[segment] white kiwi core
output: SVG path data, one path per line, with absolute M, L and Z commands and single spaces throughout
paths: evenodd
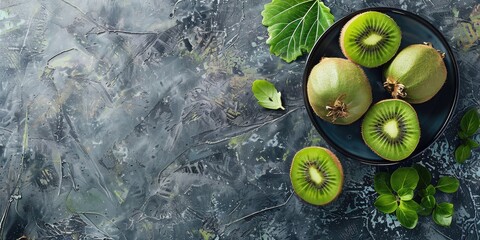
M 373 33 L 368 36 L 368 37 L 363 40 L 364 44 L 372 46 L 376 45 L 377 43 L 381 41 L 383 37 L 382 36 L 375 33 Z
M 323 181 L 324 178 L 323 177 L 319 170 L 314 166 L 310 166 L 308 170 L 311 181 L 315 183 L 317 185 L 321 185 Z
M 392 119 L 388 121 L 384 124 L 383 130 L 387 135 L 393 139 L 397 137 L 399 133 L 399 127 L 398 122 L 394 119 Z

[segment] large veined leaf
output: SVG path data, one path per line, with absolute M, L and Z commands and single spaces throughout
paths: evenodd
M 330 9 L 324 5 L 323 1 L 315 0 L 272 0 L 272 3 L 266 4 L 262 15 L 263 17 L 262 24 L 268 27 L 269 38 L 266 43 L 270 45 L 270 52 L 278 56 L 287 62 L 291 62 L 306 52 L 310 52 L 316 41 L 327 28 L 333 24 L 334 20 L 334 16 L 330 13 Z

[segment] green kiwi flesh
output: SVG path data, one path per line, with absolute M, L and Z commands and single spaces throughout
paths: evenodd
M 384 85 L 386 89 L 390 92 L 393 98 L 401 98 L 410 103 L 416 104 L 425 102 L 429 100 L 438 93 L 446 81 L 447 73 L 446 67 L 443 59 L 444 55 L 432 47 L 429 42 L 424 44 L 415 44 L 407 47 L 400 51 L 386 69 L 384 73 L 386 79 Z
M 387 160 L 394 161 L 404 160 L 412 154 L 418 145 L 420 137 L 420 126 L 416 112 L 410 104 L 400 99 L 387 99 L 374 104 L 368 111 L 363 119 L 361 132 L 363 139 L 368 147 L 379 156 Z
M 365 73 L 361 67 L 354 63 L 346 59 L 340 58 L 324 57 L 313 67 L 308 78 L 307 85 L 307 97 L 310 105 L 317 116 L 326 121 L 334 124 L 343 125 L 347 125 L 352 123 L 359 119 L 368 109 L 372 102 L 372 92 L 370 84 Z
M 306 147 L 296 153 L 291 164 L 290 175 L 291 182 L 295 193 L 302 199 L 307 202 L 314 205 L 325 205 L 336 199 L 342 190 L 344 177 L 342 165 L 334 153 L 325 148 L 319 147 Z
M 340 36 L 340 46 L 343 53 L 347 58 L 356 63 L 365 67 L 371 68 L 379 66 L 389 61 L 396 54 L 401 42 L 401 30 L 394 20 L 386 14 L 374 11 L 369 11 L 357 15 L 347 22 L 342 29 Z

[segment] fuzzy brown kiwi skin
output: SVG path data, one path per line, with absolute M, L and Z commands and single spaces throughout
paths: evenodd
M 328 149 L 323 147 L 315 146 L 310 146 L 303 149 L 318 149 L 325 150 L 329 156 L 330 155 L 332 157 L 333 161 L 339 170 L 341 174 L 340 182 L 340 186 L 342 190 L 343 189 L 344 179 L 344 175 L 343 168 L 340 161 L 334 153 Z M 332 200 L 323 204 L 317 205 L 315 206 L 323 206 L 327 205 L 332 202 L 336 200 L 339 196 L 342 191 L 341 189 L 334 198 L 332 198 Z M 304 200 L 299 196 L 297 195 L 298 197 L 301 201 L 311 205 L 315 205 Z M 291 177 L 292 171 L 292 169 L 293 163 L 290 168 L 289 174 Z M 294 160 L 298 153 L 298 152 L 294 155 Z M 292 186 L 294 185 L 291 182 Z
M 386 160 L 396 162 L 404 160 L 404 159 L 399 160 L 386 158 L 382 156 L 381 156 L 373 149 L 367 144 L 364 144 L 377 155 Z M 392 101 L 398 101 L 398 100 L 406 102 L 406 101 L 399 99 L 385 99 L 380 101 L 376 104 L 383 102 Z M 361 133 L 363 141 L 366 142 L 365 139 L 364 134 L 363 123 L 361 126 Z M 408 106 L 416 112 L 412 106 L 407 102 Z M 421 132 L 421 128 L 419 124 L 419 131 Z M 415 116 L 417 120 L 418 122 L 418 115 Z M 421 138 L 421 134 L 420 134 L 419 138 Z

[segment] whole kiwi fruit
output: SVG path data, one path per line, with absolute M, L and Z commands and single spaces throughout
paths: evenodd
M 336 199 L 342 190 L 344 177 L 342 165 L 334 153 L 327 149 L 322 147 L 307 147 L 298 151 L 295 155 L 292 162 L 290 172 L 290 178 L 294 191 L 300 198 L 309 203 L 315 205 L 325 205 Z
M 410 104 L 400 99 L 387 99 L 378 102 L 371 107 L 365 115 L 362 124 L 361 131 L 362 137 L 367 146 L 375 153 L 386 160 L 397 161 L 404 160 L 412 154 L 418 145 L 420 138 L 420 127 L 416 111 Z
M 351 124 L 360 118 L 368 109 L 372 102 L 372 92 L 370 84 L 362 68 L 356 64 L 346 59 L 340 58 L 334 58 L 324 57 L 314 66 L 309 75 L 307 82 L 307 96 L 309 103 L 316 115 L 326 121 L 334 124 L 345 125 Z
M 433 46 L 429 43 L 411 45 L 401 50 L 398 54 L 388 66 L 384 73 L 385 80 L 384 85 L 386 89 L 390 92 L 393 98 L 401 98 L 410 103 L 415 104 L 426 102 L 436 95 L 445 83 L 447 76 L 447 70 L 443 59 L 445 55 L 432 47 Z
M 400 28 L 392 18 L 386 14 L 375 11 L 368 11 L 355 16 L 346 23 L 341 30 L 340 39 L 340 46 L 343 53 L 350 60 L 362 66 L 370 68 L 377 67 L 391 60 L 398 50 L 400 45 L 402 36 Z

